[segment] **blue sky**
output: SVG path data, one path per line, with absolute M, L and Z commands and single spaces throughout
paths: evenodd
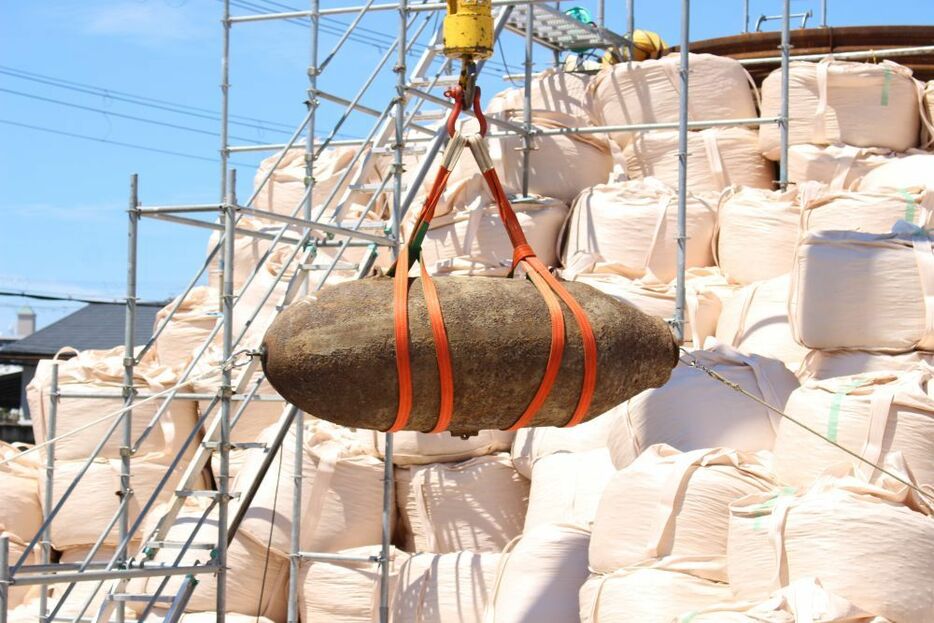
M 146 204 L 212 202 L 218 196 L 218 132 L 221 2 L 209 0 L 2 0 L 0 27 L 0 233 L 0 289 L 24 289 L 81 295 L 120 296 L 125 288 L 126 209 L 129 174 L 140 173 L 141 200 Z M 265 23 L 235 26 L 231 54 L 231 113 L 237 116 L 230 133 L 248 142 L 281 142 L 303 117 L 308 47 L 308 28 L 292 23 Z M 165 299 L 181 289 L 202 260 L 207 238 L 205 231 L 146 220 L 141 226 L 140 296 Z M 353 93 L 397 31 L 394 12 L 365 17 L 359 39 L 349 42 L 320 81 L 322 87 L 341 94 Z M 883 6 L 868 0 L 830 1 L 830 25 L 885 24 L 934 24 L 934 1 L 892 0 Z M 742 28 L 741 0 L 695 0 L 692 15 L 693 40 L 734 34 Z M 636 0 L 636 27 L 659 31 L 669 43 L 679 40 L 679 0 Z M 506 34 L 493 76 L 482 81 L 488 94 L 502 88 L 503 56 L 516 72 L 521 64 L 521 38 Z M 247 195 L 259 156 L 236 155 L 240 196 Z M 255 13 L 244 6 L 262 6 L 265 13 L 279 4 L 305 8 L 305 0 L 235 0 L 234 14 Z M 0 335 L 10 335 L 21 299 L 0 297 Z M 76 306 L 30 300 L 43 326 Z M 607 0 L 609 27 L 625 31 L 625 1 Z M 364 103 L 381 108 L 390 95 L 391 76 L 384 76 Z M 779 0 L 751 0 L 751 15 L 780 12 Z M 324 131 L 339 110 L 335 106 L 323 105 L 317 126 Z M 350 121 L 345 134 L 358 136 L 367 130 L 364 119 Z M 819 9 L 818 0 L 794 0 L 792 10 Z M 322 0 L 322 7 L 360 4 L 354 0 Z M 321 46 L 328 49 L 338 37 L 325 31 Z M 550 56 L 540 52 L 535 61 L 546 63 Z M 577 4 L 594 8 L 595 1 L 583 0 Z M 341 25 L 332 21 L 326 28 L 332 32 Z

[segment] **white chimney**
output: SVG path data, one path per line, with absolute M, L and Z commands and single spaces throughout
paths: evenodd
M 30 307 L 24 306 L 19 309 L 17 313 L 17 329 L 16 333 L 18 338 L 24 338 L 34 333 L 36 328 L 36 314 Z

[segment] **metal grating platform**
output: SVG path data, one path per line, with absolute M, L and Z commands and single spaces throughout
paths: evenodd
M 533 19 L 533 38 L 539 44 L 556 51 L 574 50 L 615 46 L 623 47 L 627 45 L 626 37 L 600 27 L 595 24 L 584 24 L 556 9 L 542 5 L 520 5 L 514 7 L 505 26 L 508 30 L 521 34 L 525 33 L 530 11 Z

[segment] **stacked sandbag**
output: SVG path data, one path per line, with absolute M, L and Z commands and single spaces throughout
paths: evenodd
M 11 444 L 0 440 L 0 492 L 3 502 L 0 506 L 0 531 L 15 541 L 28 542 L 38 532 L 43 520 L 42 510 L 40 504 L 38 483 L 40 475 L 40 466 L 37 453 L 22 455 L 23 451 L 30 447 L 25 444 Z
M 654 177 L 641 180 L 621 181 L 598 185 L 584 191 L 575 200 L 568 222 L 565 246 L 562 258 L 565 277 L 581 273 L 614 273 L 633 279 L 650 275 L 662 282 L 669 282 L 676 277 L 678 199 L 677 193 Z M 689 194 L 686 200 L 687 228 L 686 267 L 712 267 L 713 261 L 710 245 L 717 217 L 715 196 Z
M 371 455 L 350 430 L 319 420 L 310 419 L 304 423 L 303 439 L 301 521 L 301 551 L 332 552 L 381 542 L 381 517 L 377 509 L 381 506 L 383 495 L 383 463 Z M 286 560 L 291 551 L 292 510 L 294 494 L 292 475 L 296 458 L 294 429 L 290 429 L 283 442 L 280 452 L 270 467 L 242 521 L 239 534 L 269 547 L 273 554 Z M 249 449 L 244 464 L 233 484 L 233 491 L 245 492 L 256 478 L 266 452 L 264 448 Z M 276 435 L 279 426 L 274 424 L 261 435 L 260 440 L 268 444 Z
M 113 394 L 113 398 L 60 397 L 56 414 L 55 437 L 67 436 L 55 443 L 55 462 L 81 460 L 88 457 L 113 424 L 113 418 L 101 419 L 109 413 L 115 414 L 123 408 L 123 346 L 107 350 L 86 350 L 65 361 L 58 361 L 58 390 L 64 394 Z M 186 400 L 174 400 L 161 416 L 153 429 L 139 447 L 136 456 L 162 454 L 164 463 L 170 461 L 180 449 L 184 440 L 193 428 L 196 420 L 195 402 Z M 38 365 L 35 376 L 26 388 L 36 444 L 44 443 L 49 437 L 49 398 L 53 360 L 41 360 Z M 158 393 L 176 385 L 177 377 L 174 371 L 147 358 L 134 367 L 133 386 L 139 393 Z M 141 403 L 132 409 L 132 429 L 136 436 L 146 429 L 156 412 L 162 408 L 163 399 L 155 399 L 142 403 L 142 399 L 136 399 Z M 106 439 L 99 456 L 108 459 L 119 459 L 123 436 L 119 428 Z M 187 457 L 195 451 L 193 444 L 188 447 Z
M 262 616 L 278 623 L 284 623 L 286 618 L 289 566 L 288 559 L 276 555 L 261 544 L 246 536 L 240 531 L 230 542 L 227 551 L 226 602 L 228 610 L 252 616 Z M 193 534 L 212 502 L 207 498 L 188 498 L 165 534 L 165 541 L 184 542 L 190 538 L 196 543 L 216 543 L 218 530 L 216 505 L 210 512 L 197 532 Z M 198 574 L 195 579 L 199 582 L 185 608 L 189 612 L 214 611 L 216 607 L 216 577 L 211 574 Z M 188 565 L 209 563 L 210 555 L 205 549 L 189 548 L 177 563 L 179 552 L 177 548 L 163 547 L 156 550 L 153 563 Z M 153 595 L 163 581 L 164 577 L 153 577 L 131 581 L 130 592 Z M 162 595 L 176 595 L 185 578 L 176 576 L 169 579 Z M 154 508 L 143 533 L 148 535 L 168 508 Z
M 630 464 L 649 446 L 663 442 L 683 452 L 707 448 L 726 447 L 749 452 L 772 449 L 778 426 L 778 416 L 770 410 L 685 362 L 693 360 L 717 373 L 777 409 L 782 409 L 792 391 L 798 387 L 798 380 L 781 362 L 754 355 L 745 355 L 724 345 L 717 345 L 710 349 L 692 351 L 673 372 L 667 384 L 660 388 L 646 391 L 624 403 L 625 415 L 616 418 L 610 434 L 609 446 L 615 466 L 620 469 Z
M 588 575 L 588 548 L 590 540 L 589 530 L 570 524 L 546 524 L 528 531 L 511 544 L 509 553 L 501 557 L 494 590 L 483 623 L 556 623 L 575 620 L 579 609 L 578 594 Z
M 901 152 L 918 145 L 920 126 L 919 85 L 912 77 L 911 70 L 889 60 L 877 64 L 846 62 L 828 58 L 817 63 L 798 61 L 789 64 L 789 145 L 808 143 L 822 145 L 841 143 L 858 147 L 881 147 Z M 778 68 L 764 80 L 762 86 L 762 117 L 772 117 L 780 115 L 782 71 Z M 760 127 L 759 140 L 761 152 L 770 159 L 778 160 L 780 155 L 780 129 L 778 125 L 767 124 Z
M 302 620 L 311 622 L 324 621 L 331 623 L 362 623 L 379 620 L 381 568 L 378 562 L 311 561 L 301 564 L 299 586 L 299 607 Z M 389 558 L 389 595 L 392 596 L 400 569 L 409 558 L 408 554 L 391 547 Z M 377 558 L 381 555 L 381 548 L 378 544 L 342 551 L 342 555 Z
M 554 68 L 550 68 L 532 78 L 530 89 L 531 93 L 530 109 L 534 118 L 547 119 L 567 127 L 576 127 L 592 125 L 591 120 L 589 87 L 591 76 L 584 73 L 562 71 Z M 511 88 L 496 94 L 489 102 L 485 110 L 487 114 L 505 113 L 511 116 L 524 113 L 524 88 Z
M 837 480 L 827 476 L 801 495 L 753 494 L 732 504 L 728 551 L 728 567 L 731 586 L 740 599 L 762 600 L 777 589 L 805 578 L 818 578 L 826 590 L 848 600 L 861 609 L 901 623 L 925 623 L 934 619 L 934 568 L 930 563 L 934 553 L 934 523 L 931 518 L 904 504 L 905 496 L 892 490 L 872 486 L 851 477 Z
M 572 524 L 589 528 L 594 521 L 598 504 L 606 486 L 616 471 L 609 454 L 609 450 L 605 447 L 581 452 L 559 452 L 542 457 L 533 464 L 528 508 L 524 525 L 524 533 L 545 524 Z
M 154 355 L 158 362 L 178 372 L 182 372 L 222 319 L 219 291 L 211 287 L 199 286 L 194 288 L 183 298 L 178 297 L 168 305 L 157 312 L 153 329 L 154 333 L 164 326 L 153 347 Z M 219 344 L 223 333 L 219 330 L 214 332 L 214 343 Z
M 800 194 L 801 216 L 801 231 L 844 230 L 883 234 L 889 233 L 897 222 L 901 220 L 926 229 L 934 223 L 934 191 L 926 191 L 923 187 L 903 188 L 896 191 L 831 191 L 809 183 L 802 188 Z
M 614 475 L 607 486 L 598 506 L 590 547 L 589 559 L 590 569 L 596 573 L 609 573 L 653 559 L 663 559 L 680 563 L 681 570 L 715 581 L 726 581 L 727 536 L 729 523 L 729 504 L 749 494 L 771 491 L 776 483 L 757 457 L 722 448 L 698 450 L 682 453 L 667 445 L 661 444 L 650 447 L 631 464 Z
M 920 363 L 914 370 L 879 372 L 808 382 L 791 394 L 785 411 L 796 420 L 824 434 L 829 439 L 875 465 L 883 464 L 890 455 L 898 453 L 918 483 L 934 486 L 934 368 Z M 775 471 L 783 482 L 799 487 L 808 485 L 827 469 L 841 463 L 852 465 L 870 479 L 879 476 L 871 467 L 791 422 L 786 421 L 780 426 L 774 449 L 775 457 Z
M 391 621 L 395 623 L 483 623 L 483 616 L 492 595 L 501 555 L 494 553 L 478 553 L 470 551 L 461 551 L 445 554 L 418 553 L 410 557 L 399 571 L 396 587 L 391 599 L 392 608 Z
M 412 431 L 400 431 L 393 434 L 393 447 L 392 460 L 395 465 L 405 466 L 447 462 L 456 462 L 509 450 L 517 433 L 497 430 L 486 430 L 467 438 L 458 437 L 446 432 L 442 433 L 424 433 Z M 385 459 L 384 452 L 386 435 L 380 432 L 360 429 L 357 433 L 362 443 L 368 446 L 373 454 L 381 459 Z
M 8 603 L 5 607 L 12 610 L 21 606 L 26 608 L 38 594 L 38 586 L 10 586 L 8 593 Z M 33 536 L 20 537 L 13 533 L 5 531 L 0 525 L 0 537 L 7 537 L 9 546 L 9 557 L 10 565 L 16 565 L 24 553 L 26 546 Z M 41 560 L 39 553 L 41 547 L 37 545 L 23 564 L 30 565 L 40 564 Z M 21 620 L 28 620 L 32 623 L 36 621 L 37 616 L 25 617 Z M 10 611 L 8 621 L 15 621 L 14 613 Z
M 606 574 L 594 574 L 581 586 L 580 597 L 580 623 L 670 623 L 683 615 L 733 601 L 734 597 L 728 584 L 708 580 L 667 567 L 664 563 L 651 566 L 633 567 Z
M 120 510 L 121 476 L 122 465 L 119 459 L 96 458 L 92 463 L 51 523 L 49 540 L 57 551 L 87 546 L 95 544 Z M 142 508 L 150 499 L 166 474 L 167 464 L 173 457 L 162 454 L 152 454 L 132 458 L 130 468 L 130 487 L 134 492 L 127 505 L 130 522 L 136 521 Z M 85 465 L 86 460 L 56 461 L 53 474 L 51 507 L 45 508 L 46 479 L 40 479 L 39 490 L 45 513 L 51 513 Z M 170 473 L 156 500 L 161 503 L 168 501 L 179 487 L 186 465 L 182 463 Z M 102 542 L 105 546 L 116 547 L 120 542 L 118 529 L 113 526 Z M 192 489 L 204 489 L 204 483 L 200 475 L 195 478 Z
M 706 338 L 715 334 L 717 322 L 724 302 L 734 295 L 739 288 L 728 281 L 717 268 L 691 268 L 686 271 L 685 280 L 686 299 L 684 335 L 685 341 L 699 347 L 705 342 Z M 631 280 L 623 276 L 609 273 L 576 274 L 572 280 L 585 283 L 648 314 L 666 319 L 674 318 L 676 307 L 676 282 L 660 283 L 650 278 Z
M 782 361 L 791 371 L 797 371 L 810 351 L 795 341 L 791 329 L 788 311 L 788 299 L 790 284 L 790 275 L 786 274 L 763 281 L 757 281 L 742 288 L 737 295 L 725 302 L 718 321 L 716 335 L 717 341 L 732 347 L 743 353 L 754 354 Z
M 775 176 L 773 164 L 759 155 L 755 131 L 740 127 L 712 128 L 688 133 L 687 178 L 687 189 L 692 192 L 719 192 L 732 185 L 767 189 L 772 187 Z M 675 189 L 678 185 L 679 165 L 678 149 L 679 135 L 678 131 L 656 131 L 636 135 L 621 153 L 622 164 L 627 175 L 631 178 L 655 177 Z
M 885 619 L 874 615 L 856 606 L 851 602 L 824 589 L 819 580 L 815 578 L 803 578 L 776 592 L 765 601 L 751 606 L 749 602 L 743 602 L 727 605 L 720 605 L 699 611 L 687 613 L 678 619 L 678 623 L 760 623 L 764 622 L 777 623 L 793 623 L 806 621 L 828 623 L 892 623 Z
M 795 191 L 774 191 L 756 188 L 736 188 L 724 193 L 720 201 L 717 231 L 713 243 L 717 264 L 726 276 L 737 283 L 748 284 L 786 274 L 792 269 L 800 219 L 800 208 L 797 202 Z
M 108 582 L 99 587 L 97 582 L 85 581 L 76 583 L 69 588 L 68 582 L 49 585 L 49 611 L 61 605 L 56 616 L 69 620 L 76 617 L 94 618 L 101 605 L 105 602 L 108 591 Z M 92 545 L 64 550 L 58 562 L 62 564 L 75 564 L 90 563 L 99 565 L 109 563 L 116 553 L 115 547 L 109 546 L 100 547 L 92 556 Z M 127 604 L 126 619 L 135 619 L 132 607 L 143 604 Z M 131 544 L 127 556 L 132 556 L 134 545 Z M 114 621 L 116 617 L 112 614 L 109 620 Z
M 463 550 L 479 552 L 500 552 L 515 537 L 521 533 L 528 503 L 529 482 L 515 470 L 507 453 L 478 457 L 459 463 L 443 463 L 399 469 L 395 471 L 397 504 L 400 511 L 406 551 L 419 552 L 446 553 Z
M 678 122 L 680 109 L 680 54 L 674 53 L 657 60 L 616 64 L 600 72 L 591 83 L 594 119 L 597 125 L 619 125 Z M 750 118 L 756 117 L 756 107 L 748 74 L 738 61 L 730 58 L 708 54 L 689 54 L 689 90 L 691 94 L 688 112 L 691 121 Z M 634 138 L 634 132 L 614 132 L 609 135 L 622 149 Z
M 455 210 L 433 219 L 423 241 L 420 261 L 424 263 L 430 275 L 506 276 L 512 268 L 513 249 L 497 207 L 478 195 L 464 210 Z M 542 197 L 535 197 L 511 203 L 518 220 L 529 243 L 540 260 L 548 266 L 557 266 L 558 261 L 556 248 L 560 232 L 568 214 L 567 205 L 559 200 Z
M 934 154 L 922 152 L 892 160 L 876 168 L 867 174 L 860 182 L 858 187 L 859 191 L 882 189 L 892 189 L 897 190 L 902 188 L 923 187 L 934 190 Z
M 511 454 L 513 465 L 522 476 L 531 478 L 534 465 L 540 459 L 559 452 L 582 453 L 607 447 L 607 442 L 610 428 L 621 408 L 617 407 L 591 420 L 570 428 L 546 427 L 523 428 L 517 431 L 512 447 Z
M 798 184 L 810 181 L 816 181 L 826 185 L 832 190 L 848 190 L 854 188 L 869 172 L 899 156 L 889 149 L 874 147 L 858 147 L 840 144 L 827 145 L 797 144 L 788 147 L 788 178 L 791 183 Z
M 842 231 L 825 231 L 805 233 L 798 246 L 789 304 L 793 333 L 799 343 L 813 349 L 849 349 L 899 352 L 934 349 L 934 250 L 931 237 L 905 223 L 905 233 L 877 234 Z
M 871 372 L 884 371 L 909 371 L 918 367 L 921 362 L 934 366 L 934 353 L 926 353 L 918 351 L 897 354 L 877 353 L 865 351 L 825 351 L 811 350 L 805 358 L 797 376 L 803 381 L 810 380 L 822 380 Z
M 367 153 L 362 154 L 354 164 L 354 157 L 359 148 L 351 145 L 325 149 L 314 162 L 313 174 L 315 181 L 313 192 L 313 214 L 317 213 L 331 195 L 336 195 L 328 205 L 327 215 L 337 214 L 338 218 L 358 217 L 371 199 L 371 194 L 358 191 L 348 191 L 349 185 L 356 182 L 362 168 L 366 167 L 362 180 L 366 183 L 379 183 L 381 172 L 372 158 L 367 161 Z M 261 161 L 254 179 L 254 186 L 258 186 L 272 169 L 270 177 L 252 203 L 252 207 L 286 216 L 303 217 L 302 199 L 307 187 L 306 157 L 304 148 L 293 148 L 288 151 L 279 163 L 281 151 Z M 381 209 L 382 205 L 378 201 L 375 208 Z

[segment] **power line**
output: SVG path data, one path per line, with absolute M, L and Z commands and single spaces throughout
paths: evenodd
M 140 150 L 186 158 L 210 162 L 218 162 L 219 159 L 202 156 L 136 144 L 129 143 L 91 136 L 40 126 L 23 123 L 7 119 L 0 119 L 0 124 L 24 128 L 47 133 L 104 143 Z M 256 166 L 251 164 L 235 162 L 230 162 L 239 166 L 250 167 Z
M 129 93 L 26 71 L 10 66 L 0 65 L 0 74 L 64 89 L 107 98 L 132 104 L 214 121 L 220 121 L 220 115 L 214 110 L 147 97 L 140 96 Z M 231 123 L 260 130 L 288 134 L 292 132 L 294 128 L 286 124 L 237 115 L 230 115 Z M 235 121 L 239 118 L 257 122 L 249 123 L 243 121 Z
M 219 136 L 219 133 L 207 130 L 141 117 L 126 114 L 95 107 L 87 106 L 14 90 L 0 87 L 0 92 L 7 93 L 40 101 L 47 102 L 63 106 L 93 112 L 97 112 L 116 117 L 159 126 L 166 127 L 211 136 Z M 231 135 L 231 138 L 242 141 L 258 144 L 256 140 Z
M 49 293 L 21 290 L 9 290 L 0 288 L 0 296 L 6 296 L 33 299 L 47 301 L 63 301 L 81 303 L 93 303 L 124 304 L 126 299 L 67 294 Z M 159 300 L 147 301 L 138 299 L 137 304 L 166 304 L 169 300 Z

